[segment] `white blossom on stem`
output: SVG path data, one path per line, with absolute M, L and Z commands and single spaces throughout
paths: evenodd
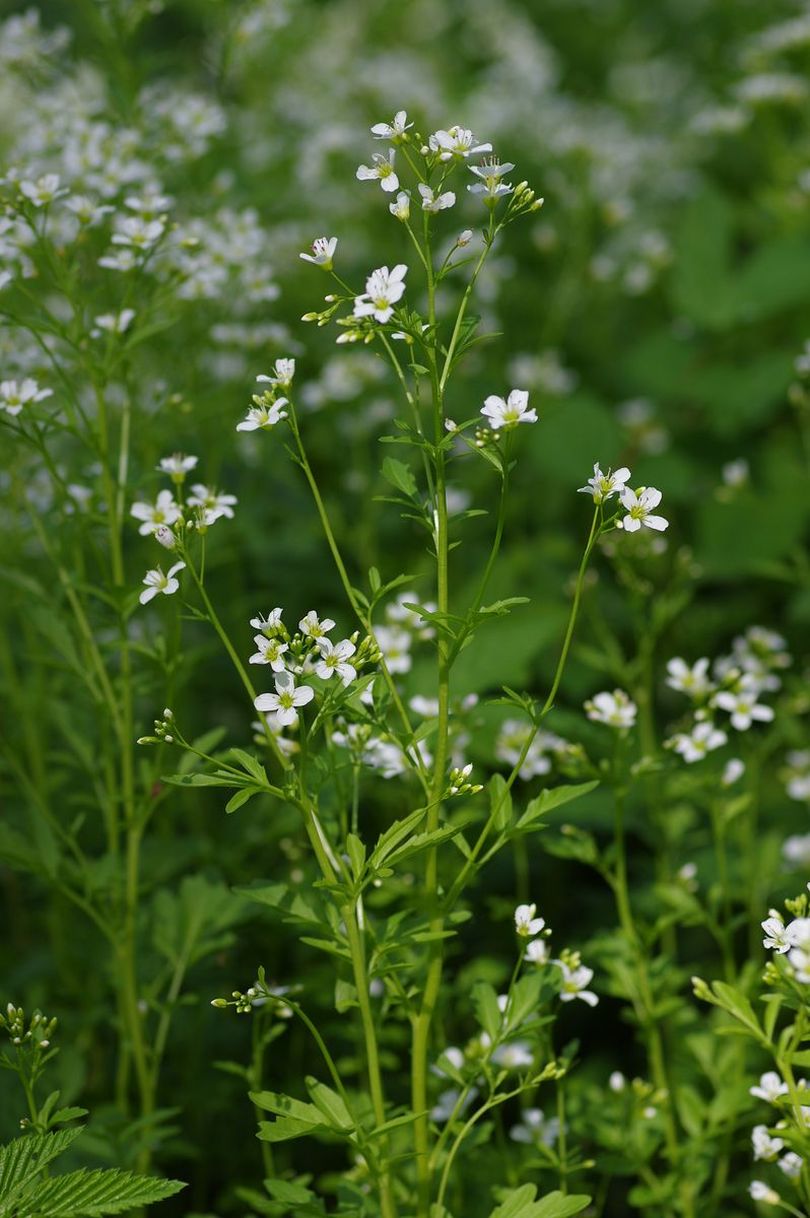
M 397 191 L 399 187 L 399 180 L 394 168 L 394 149 L 389 149 L 387 154 L 378 153 L 372 154 L 372 166 L 360 165 L 355 173 L 358 180 L 378 180 L 384 192 L 389 193 Z
M 308 685 L 295 686 L 294 676 L 286 671 L 276 674 L 275 681 L 276 692 L 261 694 L 254 701 L 255 709 L 267 715 L 273 713 L 279 726 L 291 726 L 298 721 L 297 708 L 307 705 L 314 697 L 314 690 Z
M 185 563 L 181 561 L 172 566 L 165 575 L 160 567 L 147 571 L 143 581 L 144 589 L 139 595 L 140 604 L 146 604 L 158 594 L 171 595 L 179 589 L 179 582 L 176 576 L 179 571 L 185 568 Z

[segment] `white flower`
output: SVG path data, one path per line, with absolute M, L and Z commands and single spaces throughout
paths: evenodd
M 310 610 L 299 622 L 299 628 L 302 633 L 313 640 L 317 643 L 334 628 L 335 622 L 331 619 L 326 618 L 320 621 L 315 610 Z
M 810 834 L 790 835 L 784 842 L 782 846 L 782 856 L 788 864 L 794 867 L 803 867 L 810 866 Z
M 736 692 L 726 690 L 718 693 L 714 696 L 713 701 L 715 705 L 730 713 L 731 726 L 740 731 L 744 731 L 751 727 L 753 721 L 768 722 L 772 721 L 775 713 L 771 707 L 757 702 L 757 692 L 749 687 Z
M 176 577 L 177 573 L 187 565 L 181 561 L 172 566 L 165 575 L 160 567 L 147 571 L 143 581 L 145 587 L 138 597 L 141 604 L 146 604 L 159 593 L 170 595 L 177 591 L 179 587 L 179 582 Z
M 393 674 L 407 673 L 411 669 L 412 661 L 410 653 L 411 641 L 411 636 L 407 631 L 393 627 L 377 626 L 374 630 L 374 637 L 382 653 L 389 672 Z
M 137 216 L 121 218 L 111 239 L 113 244 L 139 250 L 147 250 L 154 246 L 165 232 L 165 223 L 160 220 L 145 220 Z
M 405 110 L 400 110 L 395 115 L 392 123 L 377 123 L 370 128 L 372 135 L 377 139 L 386 139 L 399 141 L 414 124 L 407 122 L 407 114 Z
M 106 215 L 114 212 L 114 206 L 107 204 L 99 205 L 95 200 L 81 195 L 74 195 L 65 200 L 65 206 L 74 214 L 81 224 L 91 227 L 101 222 Z
M 772 1189 L 765 1183 L 759 1180 L 755 1180 L 750 1183 L 748 1191 L 752 1199 L 760 1201 L 772 1205 L 778 1205 L 781 1199 L 779 1193 Z
M 667 743 L 689 763 L 694 763 L 704 758 L 708 752 L 723 746 L 727 741 L 726 733 L 716 728 L 711 721 L 703 721 L 696 724 L 691 733 L 679 733 Z
M 366 281 L 366 292 L 355 298 L 353 313 L 355 317 L 372 316 L 378 321 L 385 324 L 394 313 L 393 305 L 401 299 L 405 290 L 404 278 L 407 272 L 407 265 L 398 264 L 389 271 L 388 267 L 384 266 L 373 271 Z
M 758 1160 L 773 1161 L 784 1147 L 784 1143 L 782 1139 L 769 1136 L 766 1125 L 761 1124 L 754 1127 L 751 1137 L 754 1159 Z
M 711 682 L 708 676 L 709 661 L 708 657 L 702 657 L 690 666 L 679 656 L 668 661 L 666 684 L 670 687 L 693 697 L 704 694 L 711 689 Z
M 105 313 L 94 318 L 95 325 L 99 330 L 118 335 L 123 334 L 129 327 L 136 314 L 134 309 L 126 308 L 117 313 Z
M 59 175 L 51 173 L 39 177 L 36 181 L 24 180 L 19 182 L 20 193 L 37 208 L 44 206 L 68 193 L 67 188 L 60 188 L 60 179 Z
M 319 638 L 318 643 L 321 657 L 315 664 L 315 673 L 323 679 L 329 679 L 336 672 L 346 687 L 357 677 L 356 669 L 347 661 L 356 651 L 355 645 L 348 639 L 341 640 L 336 644 L 325 638 Z
M 456 198 L 455 194 L 449 191 L 436 195 L 431 187 L 423 183 L 419 183 L 418 189 L 422 199 L 422 207 L 424 211 L 434 213 L 451 207 L 455 204 Z
M 299 254 L 300 258 L 328 271 L 332 269 L 333 263 L 333 258 L 338 241 L 338 237 L 319 237 L 313 241 L 311 254 L 303 252 Z
M 446 130 L 438 130 L 429 137 L 429 149 L 439 153 L 439 160 L 448 161 L 455 157 L 465 159 L 472 155 L 492 151 L 491 143 L 476 144 L 474 136 L 470 130 L 454 125 Z
M 161 472 L 168 474 L 173 477 L 182 478 L 189 472 L 195 468 L 198 462 L 198 457 L 191 455 L 187 455 L 180 453 L 175 453 L 170 456 L 161 459 L 157 468 Z
M 389 204 L 389 212 L 396 218 L 403 222 L 409 219 L 410 213 L 410 191 L 403 190 L 398 193 L 395 201 Z
M 255 629 L 266 633 L 275 631 L 281 624 L 281 619 L 283 611 L 282 607 L 276 607 L 266 616 L 258 615 L 250 620 L 250 625 Z
M 797 947 L 805 951 L 810 950 L 810 917 L 794 918 L 786 927 L 786 934 L 792 947 Z
M 481 410 L 481 414 L 487 418 L 492 429 L 497 431 L 504 427 L 510 428 L 520 423 L 533 423 L 538 421 L 538 416 L 534 408 L 527 409 L 528 401 L 528 391 L 513 389 L 506 400 L 496 395 L 490 395 L 485 399 L 485 403 Z
M 275 361 L 272 375 L 261 374 L 256 376 L 256 381 L 260 383 L 268 383 L 275 387 L 287 390 L 291 387 L 295 374 L 296 362 L 294 358 L 281 358 Z
M 470 171 L 482 180 L 467 186 L 469 193 L 483 196 L 489 200 L 494 200 L 512 193 L 513 187 L 501 180 L 504 175 L 514 169 L 514 164 L 510 163 L 501 164 L 496 159 L 486 158 L 481 166 L 471 166 Z
M 780 954 L 786 954 L 790 949 L 792 945 L 781 917 L 777 912 L 772 910 L 769 917 L 760 924 L 765 934 L 763 945 L 766 949 L 772 948 Z
M 781 1096 L 789 1093 L 788 1085 L 783 1082 L 780 1075 L 774 1071 L 762 1073 L 758 1085 L 749 1088 L 749 1095 L 762 1099 L 769 1103 L 773 1103 Z
M 626 1077 L 619 1071 L 613 1071 L 609 1077 L 608 1081 L 608 1085 L 611 1091 L 618 1093 L 622 1092 L 626 1086 Z
M 500 1045 L 493 1052 L 491 1056 L 492 1062 L 506 1069 L 519 1069 L 531 1066 L 534 1060 L 534 1055 L 531 1046 L 527 1041 L 517 1041 Z
M 188 496 L 186 502 L 188 506 L 197 507 L 201 512 L 204 525 L 208 527 L 222 517 L 233 519 L 234 515 L 233 507 L 238 501 L 235 496 L 218 492 L 209 488 L 203 484 L 194 484 L 191 488 L 192 494 Z
M 553 1146 L 559 1135 L 560 1124 L 557 1118 L 545 1119 L 543 1111 L 538 1108 L 530 1108 L 523 1111 L 520 1123 L 512 1127 L 509 1134 L 510 1138 L 517 1142 L 535 1145 Z
M 139 528 L 139 533 L 144 536 L 155 533 L 160 526 L 172 526 L 183 517 L 180 506 L 176 503 L 170 490 L 164 489 L 158 495 L 154 505 L 143 502 L 135 502 L 131 508 L 131 515 L 136 519 L 142 522 Z
M 595 463 L 593 469 L 593 477 L 588 480 L 585 486 L 577 488 L 578 493 L 586 493 L 592 496 L 594 503 L 601 504 L 614 495 L 621 492 L 631 475 L 630 470 L 626 467 L 621 467 L 615 471 L 608 470 L 606 474 L 602 472 L 599 463 Z
M 790 1178 L 796 1179 L 800 1176 L 804 1161 L 801 1156 L 796 1153 L 791 1151 L 784 1155 L 778 1162 L 778 1166 L 783 1173 Z
M 356 179 L 361 180 L 379 180 L 382 190 L 389 194 L 399 189 L 399 180 L 394 169 L 394 149 L 389 149 L 387 154 L 375 153 L 372 157 L 372 166 L 360 165 L 356 172 Z
M 724 787 L 728 787 L 734 784 L 741 778 L 745 771 L 745 764 L 740 758 L 732 758 L 726 763 L 721 778 L 721 783 Z
M 20 382 L 13 380 L 0 381 L 0 410 L 4 410 L 9 414 L 15 417 L 27 405 L 43 400 L 52 395 L 53 390 L 49 388 L 40 389 L 37 381 L 32 378 L 25 378 Z
M 536 917 L 536 904 L 519 904 L 514 911 L 514 918 L 516 930 L 519 936 L 528 938 L 539 934 L 545 925 L 545 919 Z
M 580 966 L 573 968 L 559 960 L 555 961 L 562 973 L 562 986 L 560 997 L 564 1003 L 579 998 L 588 1005 L 594 1007 L 598 1004 L 598 996 L 586 988 L 592 979 L 593 975 L 593 970 L 585 966 Z
M 276 693 L 267 693 L 259 695 L 254 702 L 255 709 L 266 714 L 275 712 L 276 722 L 281 726 L 290 726 L 297 722 L 298 717 L 296 709 L 309 703 L 314 698 L 314 691 L 311 687 L 304 685 L 296 687 L 293 675 L 285 672 L 275 675 Z
M 270 404 L 264 403 L 250 407 L 244 419 L 236 427 L 236 431 L 252 431 L 258 429 L 270 429 L 288 417 L 287 411 L 282 408 L 288 404 L 288 399 L 283 397 L 277 399 Z
M 604 691 L 596 694 L 593 698 L 586 701 L 584 706 L 588 719 L 616 728 L 631 728 L 635 722 L 637 711 L 636 705 L 623 690 L 617 689 L 612 692 Z
M 637 492 L 628 487 L 624 487 L 620 494 L 621 503 L 628 513 L 622 521 L 617 522 L 617 527 L 621 527 L 626 531 L 633 532 L 638 531 L 642 525 L 657 531 L 663 531 L 667 529 L 669 522 L 663 517 L 651 514 L 652 510 L 658 506 L 662 499 L 662 492 L 652 487 L 643 487 Z
M 268 637 L 262 634 L 254 636 L 254 641 L 258 649 L 249 659 L 250 664 L 269 664 L 275 673 L 285 671 L 284 653 L 288 651 L 288 644 L 277 637 Z
M 547 941 L 541 938 L 531 940 L 527 945 L 525 950 L 524 959 L 530 963 L 538 966 L 545 965 L 550 960 L 550 952 Z

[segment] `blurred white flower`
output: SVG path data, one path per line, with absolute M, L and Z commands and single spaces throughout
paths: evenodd
M 617 728 L 629 728 L 634 725 L 637 713 L 637 706 L 624 691 L 617 689 L 612 692 L 604 691 L 598 693 L 584 703 L 584 707 L 588 718 L 593 721 Z
M 531 937 L 539 934 L 545 925 L 545 920 L 541 917 L 536 917 L 537 904 L 521 904 L 516 907 L 514 914 L 515 927 L 518 935 L 522 937 Z

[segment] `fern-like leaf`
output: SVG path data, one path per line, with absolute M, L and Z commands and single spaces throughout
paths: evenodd
M 149 1177 L 115 1169 L 80 1170 L 39 1181 L 20 1198 L 13 1212 L 16 1218 L 32 1218 L 34 1214 L 49 1218 L 105 1218 L 109 1215 L 117 1215 L 164 1199 L 176 1193 L 185 1186 L 181 1182 Z

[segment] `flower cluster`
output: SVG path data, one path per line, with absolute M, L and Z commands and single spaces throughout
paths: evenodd
M 728 724 L 735 732 L 746 732 L 756 723 L 771 722 L 774 718 L 774 708 L 759 700 L 764 693 L 779 690 L 781 683 L 778 673 L 791 663 L 784 639 L 776 633 L 754 625 L 733 640 L 731 653 L 711 661 L 705 655 L 690 665 L 680 656 L 668 661 L 666 685 L 689 698 L 693 705 L 693 720 L 688 730 L 677 732 L 664 743 L 680 754 L 687 763 L 694 763 L 728 742 L 728 732 L 717 723 L 718 712 L 728 714 Z

